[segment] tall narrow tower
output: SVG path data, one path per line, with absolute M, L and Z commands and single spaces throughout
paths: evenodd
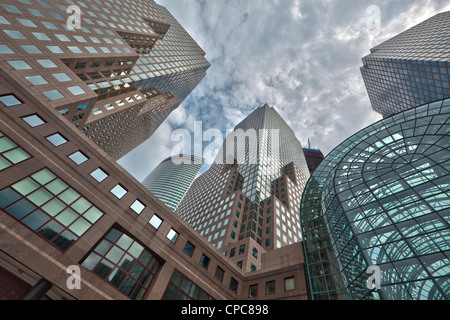
M 448 44 L 448 31 L 450 27 L 450 11 L 438 14 L 371 49 L 371 53 L 362 59 L 363 65 L 361 69 L 362 74 L 373 109 L 385 118 L 396 113 L 427 103 L 450 97 L 450 52 Z
M 261 266 L 261 253 L 301 241 L 299 217 L 299 207 L 302 191 L 310 175 L 300 143 L 291 129 L 274 108 L 266 104 L 258 108 L 242 121 L 228 137 L 210 169 L 198 178 L 197 178 L 175 212 L 192 226 L 215 247 L 220 250 L 246 272 L 254 271 Z
M 95 0 L 84 2 L 76 2 L 60 0 L 48 1 L 27 1 L 5 0 L 0 3 L 0 68 L 5 71 L 15 85 L 21 87 L 51 110 L 60 114 L 75 126 L 116 161 L 149 138 L 173 110 L 177 108 L 202 79 L 210 65 L 204 57 L 205 53 L 165 8 L 150 0 L 133 0 L 125 1 Z

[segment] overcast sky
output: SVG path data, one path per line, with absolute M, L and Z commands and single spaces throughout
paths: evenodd
M 292 128 L 303 147 L 307 147 L 309 137 L 313 147 L 321 149 L 325 155 L 347 138 L 382 117 L 372 110 L 360 71 L 362 57 L 368 54 L 372 47 L 440 12 L 450 10 L 449 0 L 385 0 L 381 1 L 349 0 L 156 0 L 159 4 L 164 5 L 203 49 L 210 64 L 207 75 L 179 108 L 172 113 L 151 138 L 119 161 L 122 166 L 140 182 L 162 161 L 171 154 L 176 143 L 171 141 L 172 132 L 177 129 L 186 128 L 193 131 L 194 121 L 202 121 L 203 130 L 218 129 L 225 135 L 226 130 L 233 128 L 257 107 L 266 103 L 274 107 Z M 371 10 L 375 4 L 379 9 L 379 20 L 376 11 Z

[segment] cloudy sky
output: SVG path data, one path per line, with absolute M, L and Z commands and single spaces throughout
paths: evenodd
M 193 132 L 194 121 L 202 121 L 203 130 L 218 129 L 225 135 L 226 130 L 233 128 L 257 107 L 266 103 L 274 107 L 293 129 L 303 146 L 307 147 L 309 137 L 312 147 L 321 149 L 325 155 L 351 135 L 381 118 L 378 114 L 372 111 L 360 71 L 362 57 L 368 54 L 372 47 L 440 12 L 450 10 L 449 0 L 226 0 L 156 0 L 159 4 L 164 5 L 204 50 L 211 65 L 207 75 L 178 109 L 174 111 L 149 140 L 118 161 L 124 168 L 139 181 L 143 180 L 161 161 L 171 155 L 177 142 L 170 141 L 174 130 L 186 128 Z

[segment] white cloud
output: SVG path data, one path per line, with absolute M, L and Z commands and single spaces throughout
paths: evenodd
M 450 10 L 449 1 L 437 0 L 381 0 L 374 3 L 380 7 L 381 23 L 379 30 L 367 30 L 367 8 L 375 2 L 366 0 L 306 0 L 230 0 L 226 1 L 186 0 L 160 0 L 156 2 L 165 6 L 206 52 L 206 58 L 212 63 L 207 75 L 181 106 L 145 145 L 133 152 L 142 163 L 156 164 L 155 155 L 162 159 L 170 155 L 170 135 L 167 142 L 168 127 L 192 129 L 194 121 L 203 121 L 204 130 L 215 128 L 224 131 L 235 126 L 255 108 L 265 103 L 274 106 L 293 129 L 304 147 L 310 137 L 314 147 L 320 148 L 326 154 L 348 137 L 382 117 L 372 111 L 360 72 L 361 58 L 369 53 L 370 48 L 441 11 Z M 137 168 L 142 167 L 131 155 L 126 161 Z M 148 170 L 132 168 L 135 173 Z

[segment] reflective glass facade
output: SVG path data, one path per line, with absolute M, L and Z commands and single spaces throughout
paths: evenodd
M 450 298 L 450 141 L 450 99 L 420 106 L 392 116 L 363 129 L 333 150 L 316 170 L 306 186 L 301 204 L 301 221 L 311 297 L 315 299 L 414 299 L 429 300 Z M 381 290 L 370 289 L 366 282 L 371 274 L 367 273 L 368 266 L 380 267 Z
M 51 109 L 55 110 L 76 126 L 116 161 L 149 138 L 172 111 L 176 109 L 205 76 L 210 64 L 205 58 L 205 53 L 166 9 L 152 0 L 97 0 L 82 2 L 67 0 L 34 1 L 0 0 L 0 66 L 25 90 Z M 73 10 L 66 11 L 71 4 L 78 7 L 80 16 Z M 9 105 L 17 102 L 3 98 Z
M 189 155 L 179 156 L 174 158 L 170 157 L 161 162 L 141 183 L 160 200 L 171 209 L 175 211 L 181 201 L 197 176 L 204 162 L 204 159 Z
M 229 134 L 210 169 L 196 179 L 177 209 L 176 213 L 187 222 L 215 247 L 220 250 L 245 272 L 252 272 L 261 268 L 261 257 L 264 252 L 288 246 L 301 241 L 301 233 L 299 215 L 299 208 L 302 191 L 310 174 L 300 143 L 292 130 L 275 109 L 266 104 L 254 111 L 235 127 L 234 133 Z M 222 162 L 225 157 L 226 163 Z
M 450 24 L 450 12 L 443 12 L 429 19 L 371 49 L 371 54 L 362 59 L 363 65 L 361 69 L 362 74 L 373 109 L 384 117 L 387 117 L 401 111 L 423 104 L 450 97 L 450 58 L 448 44 Z

